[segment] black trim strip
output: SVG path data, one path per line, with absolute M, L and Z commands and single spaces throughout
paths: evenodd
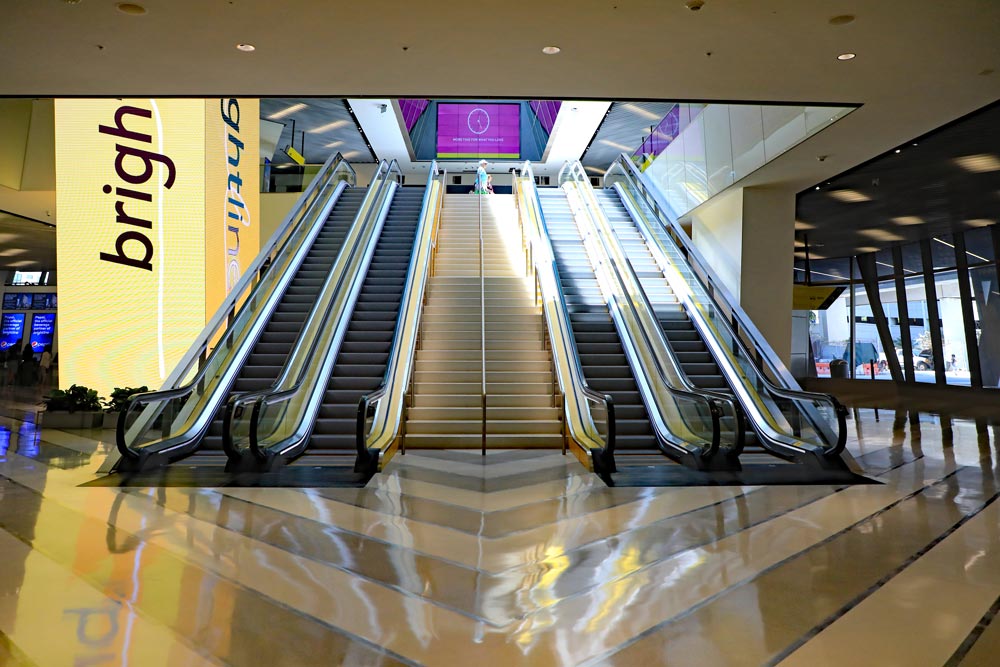
M 898 566 L 886 574 L 870 587 L 851 600 L 823 621 L 775 656 L 765 664 L 771 666 L 777 664 L 786 658 L 854 608 L 870 596 L 880 590 L 883 586 L 956 531 L 970 520 L 982 512 L 1000 497 L 1000 492 L 996 492 L 973 513 L 966 515 L 943 533 L 931 541 Z
M 988 610 L 981 618 L 973 629 L 948 660 L 943 667 L 956 667 L 960 665 L 975 644 L 1000 612 L 1000 595 L 997 598 Z
M 732 584 L 683 611 L 649 628 L 617 646 L 590 658 L 590 663 L 597 664 L 605 660 L 671 625 L 683 620 L 735 590 L 754 581 L 763 576 L 808 553 L 824 546 L 862 525 L 871 521 L 910 499 L 943 482 L 969 466 L 963 466 L 956 469 L 870 514 L 820 541 L 777 562 L 766 568 Z

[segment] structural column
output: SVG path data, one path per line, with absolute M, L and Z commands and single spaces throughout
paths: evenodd
M 721 280 L 734 296 L 785 364 L 789 363 L 791 348 L 791 327 L 795 201 L 794 193 L 785 189 L 749 187 L 725 193 L 707 202 L 692 213 L 692 232 L 694 243 Z

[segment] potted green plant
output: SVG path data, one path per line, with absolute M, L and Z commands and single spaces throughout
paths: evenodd
M 132 395 L 150 391 L 146 385 L 139 387 L 115 387 L 111 393 L 110 400 L 104 401 L 105 409 L 103 428 L 108 429 L 115 429 L 120 415 L 124 412 L 128 405 L 129 399 Z
M 66 390 L 54 389 L 43 400 L 46 405 L 42 418 L 43 427 L 69 429 L 100 428 L 103 422 L 103 413 L 101 403 L 101 399 L 96 390 L 80 385 L 73 385 Z

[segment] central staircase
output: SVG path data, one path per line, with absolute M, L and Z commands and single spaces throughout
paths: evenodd
M 560 448 L 563 443 L 561 411 L 540 307 L 536 305 L 533 282 L 525 276 L 525 261 L 513 195 L 478 196 L 459 194 L 445 196 L 434 271 L 427 288 L 414 371 L 412 402 L 407 414 L 405 448 Z M 483 400 L 483 323 L 485 319 L 485 424 Z M 480 261 L 480 214 L 484 252 Z M 485 294 L 485 318 L 482 306 Z

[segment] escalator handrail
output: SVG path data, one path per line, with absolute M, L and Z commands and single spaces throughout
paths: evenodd
M 339 273 L 335 269 L 327 276 L 318 301 L 314 305 L 301 330 L 300 335 L 279 376 L 269 389 L 244 395 L 238 398 L 244 404 L 252 402 L 249 433 L 249 450 L 258 460 L 266 461 L 275 453 L 283 454 L 303 448 L 307 444 L 311 425 L 295 439 L 286 439 L 264 449 L 259 440 L 259 419 L 262 412 L 267 407 L 287 400 L 304 390 L 313 392 L 324 391 L 329 378 L 317 376 L 316 385 L 310 388 L 304 387 L 310 366 L 307 362 L 300 366 L 291 385 L 292 373 L 291 359 L 302 355 L 297 348 L 305 344 L 309 346 L 304 355 L 304 359 L 315 359 L 317 354 L 327 354 L 330 350 L 319 350 L 320 332 L 331 328 L 335 330 L 351 318 L 354 308 L 345 308 L 339 312 L 330 312 L 343 290 L 359 288 L 368 271 L 360 271 L 353 275 L 346 275 L 356 252 L 364 252 L 368 255 L 360 261 L 370 260 L 378 239 L 373 229 L 379 218 L 384 216 L 394 189 L 390 185 L 394 171 L 397 183 L 403 179 L 396 160 L 383 161 L 373 176 L 367 210 L 363 204 L 354 225 L 361 225 L 352 249 L 342 248 L 340 257 L 349 257 Z M 306 341 L 306 333 L 317 319 L 322 323 L 315 328 L 316 334 Z M 326 299 L 321 298 L 325 292 L 329 294 Z M 346 251 L 351 255 L 342 255 Z
M 662 351 L 673 359 L 672 353 L 659 327 L 651 325 L 653 331 L 659 334 L 657 341 L 652 340 L 636 305 L 632 300 L 621 271 L 632 267 L 618 267 L 608 247 L 610 241 L 604 237 L 593 217 L 596 212 L 592 209 L 597 203 L 584 203 L 584 213 L 590 217 L 597 238 L 610 262 L 610 273 L 618 288 L 618 298 L 611 300 L 618 309 L 621 302 L 626 303 L 647 348 L 653 351 L 653 360 L 657 368 L 649 369 L 638 361 L 629 364 L 634 368 L 642 368 L 647 374 L 655 370 L 660 384 L 671 396 L 698 403 L 703 403 L 708 408 L 712 424 L 712 435 L 707 445 L 697 450 L 689 449 L 687 440 L 676 436 L 660 415 L 663 425 L 675 441 L 653 425 L 659 442 L 668 445 L 677 450 L 697 455 L 705 459 L 710 459 L 719 451 L 721 444 L 721 422 L 722 410 L 718 396 L 698 389 L 684 389 L 673 386 L 667 377 L 660 357 L 656 352 L 657 344 L 662 346 Z M 559 173 L 560 182 L 565 177 L 580 186 L 591 187 L 580 165 L 579 172 L 568 162 Z M 640 287 L 636 291 L 652 314 L 653 311 Z M 623 344 L 623 349 L 628 357 L 632 346 Z M 726 404 L 731 403 L 731 399 L 726 399 Z
M 317 190 L 326 171 L 333 173 L 342 168 L 348 170 L 348 178 L 344 179 L 352 188 L 356 183 L 356 171 L 338 151 L 327 160 L 266 243 L 218 308 L 201 333 L 164 383 L 163 388 L 171 388 L 184 377 L 207 343 L 214 335 L 254 278 L 261 270 L 266 262 L 284 250 L 286 244 L 295 227 L 294 223 L 306 202 Z
M 386 461 L 383 455 L 388 445 L 397 437 L 403 409 L 393 409 L 392 405 L 385 407 L 385 418 L 377 428 L 373 422 L 371 432 L 367 431 L 367 415 L 371 405 L 379 404 L 394 389 L 403 396 L 411 382 L 416 348 L 415 339 L 420 326 L 423 297 L 429 277 L 431 263 L 445 190 L 446 170 L 441 170 L 434 160 L 430 166 L 413 248 L 422 249 L 413 252 L 409 264 L 389 354 L 381 384 L 374 390 L 359 398 L 356 420 L 356 438 L 357 460 L 355 469 L 360 472 L 380 469 Z M 404 347 L 403 337 L 409 332 L 412 342 Z M 414 309 L 412 317 L 408 315 L 414 302 L 418 304 Z M 426 247 L 426 256 L 417 255 Z M 418 268 L 422 263 L 423 271 L 417 276 Z M 397 384 L 397 378 L 402 381 L 401 391 Z
M 690 263 L 699 269 L 695 273 L 700 281 L 709 283 L 704 287 L 715 304 L 723 312 L 729 312 L 731 316 L 753 341 L 754 345 L 761 353 L 761 359 L 768 365 L 769 369 L 784 386 L 792 389 L 797 388 L 798 384 L 766 339 L 722 282 L 683 229 L 676 220 L 676 216 L 665 213 L 674 211 L 658 189 L 649 186 L 646 178 L 625 154 L 620 154 L 605 173 L 605 187 L 609 187 L 608 176 L 613 174 L 616 169 L 622 170 L 645 197 L 658 222 L 671 236 L 680 247 Z
M 557 369 L 562 362 L 569 378 L 570 387 L 563 387 L 564 394 L 568 390 L 583 394 L 587 399 L 604 404 L 607 416 L 607 436 L 602 448 L 610 455 L 614 453 L 616 428 L 614 401 L 612 395 L 599 392 L 590 387 L 583 372 L 567 306 L 547 224 L 536 187 L 531 162 L 526 160 L 522 169 L 521 182 L 527 185 L 528 195 L 535 217 L 537 240 L 543 247 L 548 263 L 538 257 L 538 253 L 532 253 L 536 275 L 541 273 L 550 275 L 554 287 L 553 302 L 558 310 L 558 322 L 547 322 L 551 338 L 554 328 L 567 353 L 566 357 L 556 359 Z M 571 426 L 571 435 L 586 452 L 590 451 L 583 437 L 588 437 L 596 441 L 601 440 L 587 433 L 575 433 Z M 588 412 L 578 415 L 586 430 L 587 425 L 593 425 L 592 415 Z M 515 177 L 515 189 L 519 186 Z
M 733 304 L 731 295 L 717 281 L 713 273 L 704 270 L 707 264 L 674 219 L 662 215 L 665 204 L 654 189 L 647 187 L 645 182 L 636 178 L 638 171 L 628 158 L 622 154 L 614 165 L 627 165 L 626 177 L 637 186 L 637 190 L 644 195 L 655 199 L 656 207 L 649 207 L 658 222 L 669 234 L 671 240 L 681 247 L 681 252 L 687 256 L 690 262 L 693 256 L 712 285 L 708 287 L 701 286 L 719 312 L 730 312 L 742 330 L 746 331 L 755 345 L 762 335 L 749 321 L 744 311 Z M 837 416 L 837 433 L 833 438 L 830 433 L 825 434 L 834 443 L 824 448 L 824 454 L 832 457 L 841 454 L 846 446 L 847 433 L 846 422 L 847 410 L 836 397 L 826 394 L 802 391 L 792 377 L 794 387 L 780 386 L 759 369 L 756 377 L 770 393 L 786 399 L 829 403 Z M 760 358 L 768 362 L 775 377 L 783 380 L 791 377 L 779 358 L 776 364 L 770 362 L 774 352 L 765 342 L 765 349 L 761 350 Z M 721 317 L 720 321 L 747 359 L 753 360 L 744 340 L 734 332 L 727 318 Z M 700 312 L 695 309 L 700 330 L 707 326 L 702 320 Z M 691 270 L 694 280 L 703 281 L 698 271 Z M 729 355 L 721 354 L 724 359 L 721 363 L 730 364 Z M 722 308 L 719 302 L 720 298 L 727 302 L 727 308 Z M 826 426 L 824 421 L 816 425 L 820 429 Z
M 606 250 L 606 254 L 612 261 L 625 294 L 629 294 L 624 279 L 636 286 L 636 292 L 643 310 L 653 316 L 653 323 L 638 318 L 638 310 L 633 305 L 632 309 L 640 323 L 646 322 L 652 330 L 652 340 L 645 330 L 642 335 L 652 348 L 661 350 L 666 356 L 682 386 L 674 388 L 667 379 L 663 368 L 657 368 L 662 383 L 667 389 L 684 391 L 691 395 L 699 394 L 728 406 L 735 416 L 740 410 L 738 402 L 731 396 L 718 392 L 697 387 L 688 377 L 656 318 L 656 313 L 639 279 L 635 268 L 614 231 L 593 191 L 591 184 L 581 163 L 577 161 L 563 166 L 559 173 L 560 183 L 565 178 L 572 178 L 584 192 L 586 201 L 591 210 L 592 221 L 599 214 L 607 224 L 598 227 L 604 227 L 605 233 L 599 234 L 599 238 Z M 738 455 L 742 450 L 744 445 L 744 433 L 738 430 L 735 433 L 735 441 L 729 449 L 728 456 Z M 613 258 L 620 255 L 625 261 L 625 266 L 620 266 Z M 662 360 L 659 355 L 654 355 L 658 367 Z M 613 254 L 610 251 L 612 244 L 617 252 Z
M 327 160 L 262 250 L 224 300 L 206 326 L 166 380 L 161 390 L 131 395 L 116 427 L 116 446 L 124 461 L 137 462 L 145 455 L 172 452 L 196 443 L 211 419 L 183 434 L 174 435 L 150 442 L 137 449 L 128 444 L 127 437 L 134 427 L 140 436 L 157 415 L 129 420 L 129 414 L 142 407 L 171 400 L 191 393 L 194 387 L 206 380 L 205 374 L 216 354 L 223 354 L 232 341 L 233 331 L 224 329 L 243 316 L 245 310 L 251 308 L 261 290 L 267 287 L 270 291 L 248 332 L 239 340 L 233 363 L 243 358 L 255 342 L 263 327 L 257 325 L 256 319 L 269 316 L 306 254 L 321 225 L 316 223 L 325 218 L 323 211 L 330 209 L 350 182 L 356 178 L 356 173 L 339 152 Z M 209 399 L 211 404 L 219 392 L 227 391 L 233 377 L 230 366 L 217 369 L 217 375 L 207 380 L 214 380 L 221 376 L 229 381 L 218 381 Z M 193 378 L 182 385 L 177 386 L 189 373 L 193 365 L 204 353 L 210 341 L 224 332 Z M 266 269 L 287 253 L 294 253 L 280 276 Z M 318 206 L 321 210 L 310 229 L 303 231 L 302 227 Z M 338 183 L 326 200 L 319 193 L 334 182 Z M 245 298 L 238 311 L 234 312 L 240 298 Z M 342 170 L 347 172 L 345 179 L 337 176 Z M 298 247 L 289 245 L 298 237 Z
M 313 303 L 285 359 L 277 377 L 265 388 L 253 391 L 240 392 L 231 394 L 226 404 L 223 420 L 222 445 L 227 457 L 237 465 L 250 449 L 249 445 L 237 443 L 234 433 L 236 422 L 240 415 L 246 414 L 246 419 L 253 419 L 253 404 L 262 397 L 280 392 L 280 387 L 285 386 L 292 371 L 292 360 L 301 357 L 299 347 L 308 344 L 307 355 L 315 350 L 317 339 L 314 335 L 306 342 L 307 331 L 314 330 L 313 324 L 321 315 L 321 297 L 328 293 L 330 280 L 336 280 L 351 262 L 356 251 L 366 236 L 367 226 L 371 219 L 369 214 L 381 195 L 381 183 L 387 166 L 384 160 L 374 173 L 369 187 L 354 219 L 348 229 L 343 242 L 317 295 L 317 301 Z

